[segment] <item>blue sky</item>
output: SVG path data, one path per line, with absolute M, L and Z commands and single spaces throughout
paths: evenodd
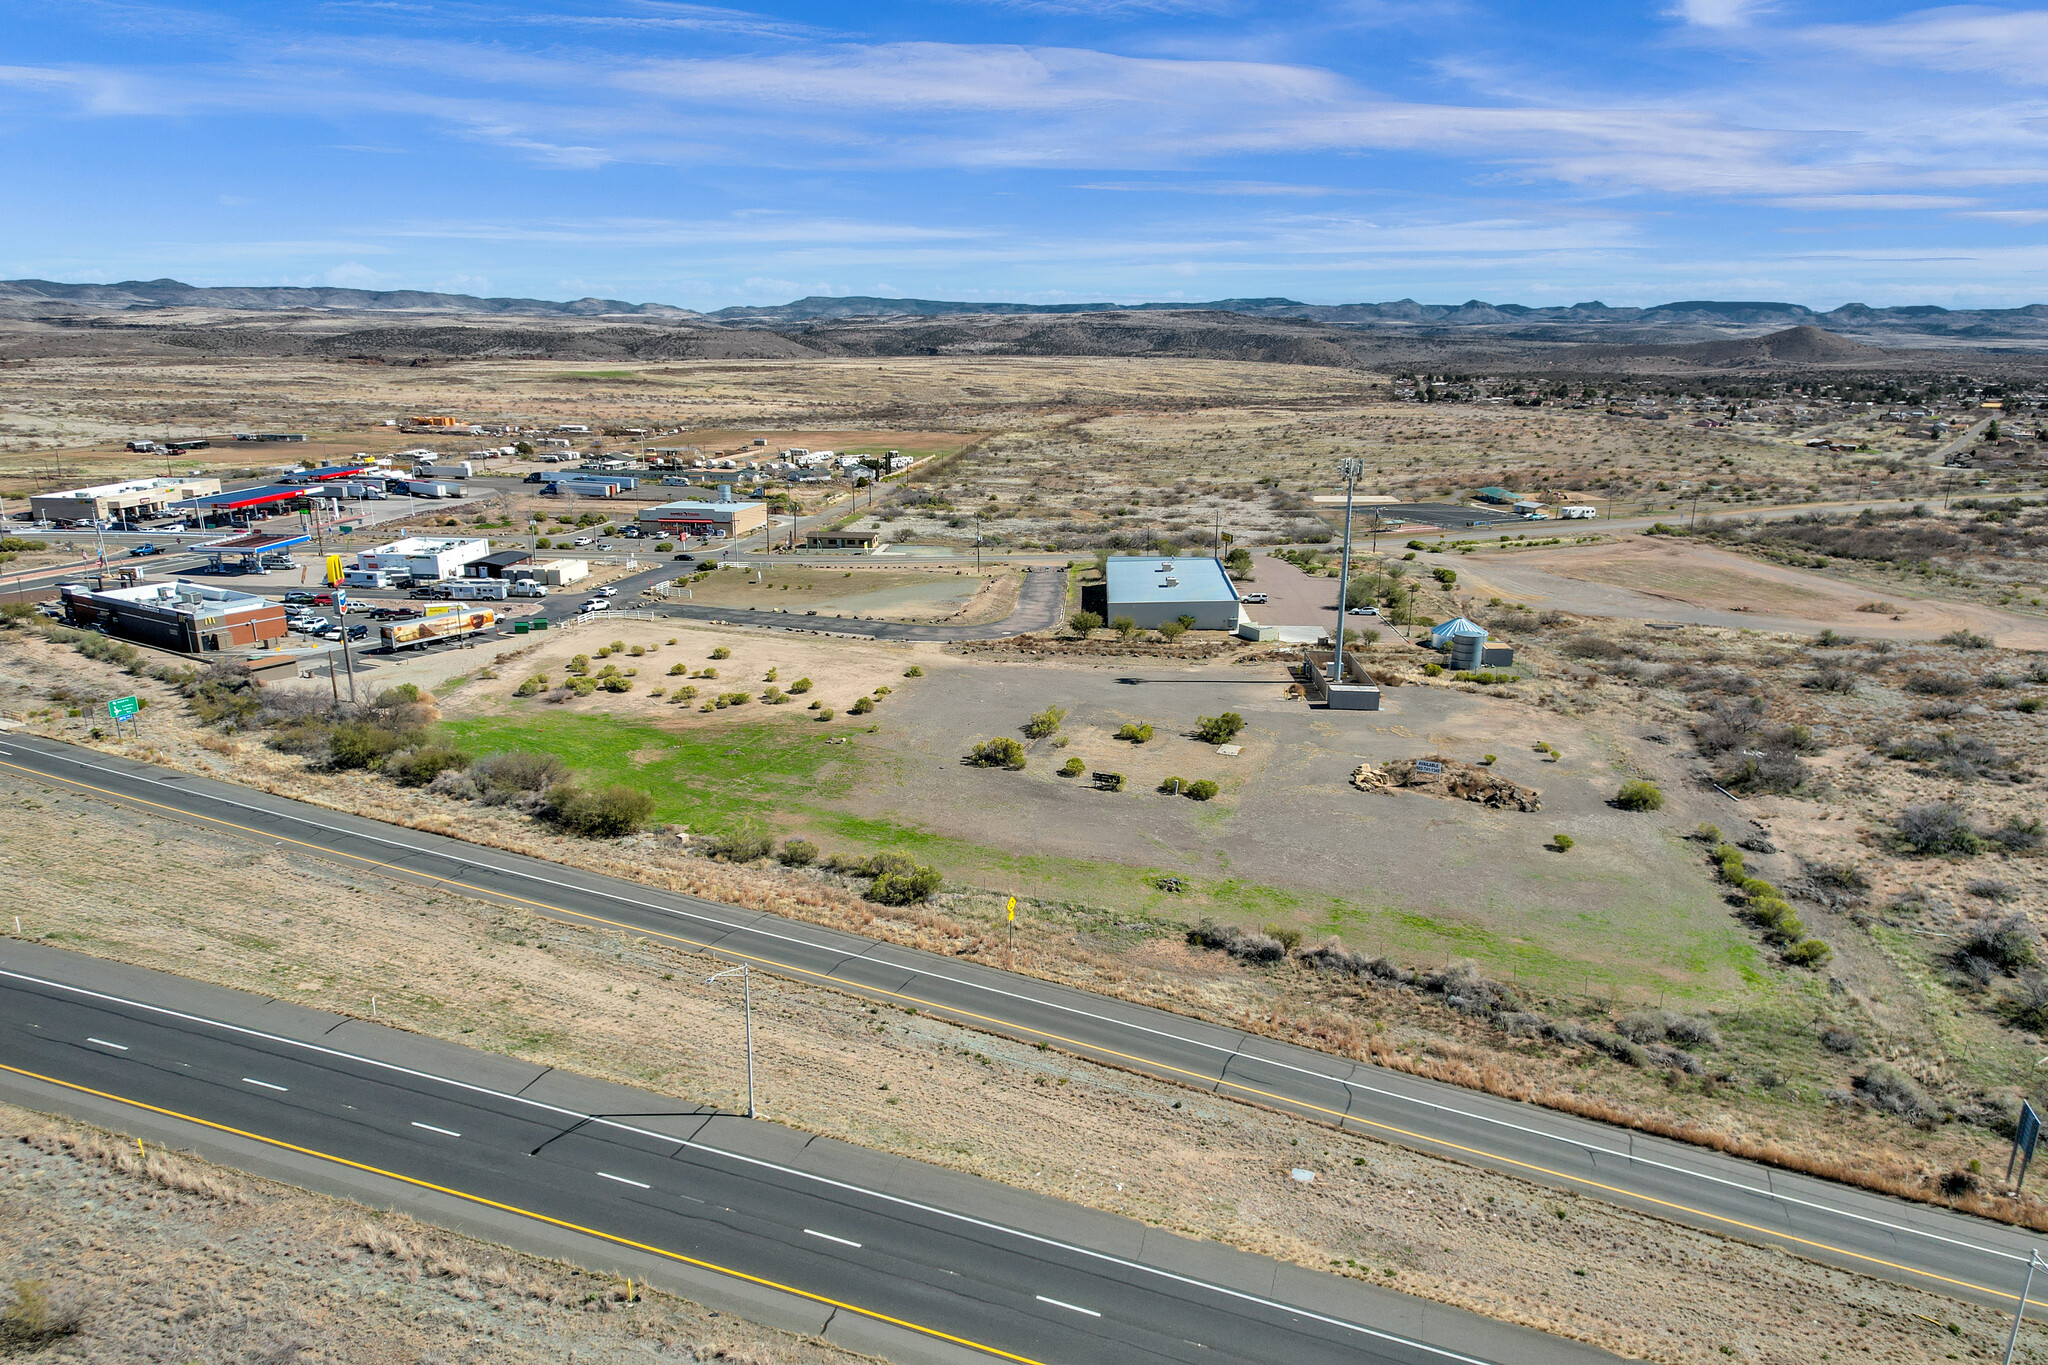
M 561 298 L 594 295 L 706 309 L 820 293 L 1049 302 L 1283 296 L 1318 302 L 1377 300 L 1652 303 L 1692 297 L 1993 307 L 2048 300 L 2048 9 L 1753 0 L 1509 3 L 1485 0 L 952 0 L 724 7 L 639 0 L 512 4 L 393 0 L 304 5 L 73 0 L 0 6 L 0 130 L 12 174 L 0 275 L 79 281 L 169 276 L 200 284 L 329 284 Z

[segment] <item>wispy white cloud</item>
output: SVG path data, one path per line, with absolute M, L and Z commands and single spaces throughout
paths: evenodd
M 1725 30 L 1742 28 L 1750 24 L 1756 15 L 1773 7 L 1767 0 L 1678 0 L 1667 13 L 1687 24 L 1710 30 Z

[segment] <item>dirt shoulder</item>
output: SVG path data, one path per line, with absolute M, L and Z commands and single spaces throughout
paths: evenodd
M 568 1359 L 726 1361 L 756 1365 L 851 1365 L 870 1358 L 738 1320 L 635 1284 L 630 1302 L 624 1282 L 426 1226 L 400 1213 L 373 1209 L 227 1170 L 193 1156 L 138 1146 L 133 1138 L 0 1104 L 0 1298 L 0 1324 L 26 1284 L 48 1292 L 54 1323 L 77 1323 L 39 1348 L 59 1361 L 128 1362 L 141 1360 L 389 1363 L 479 1358 L 536 1365 Z

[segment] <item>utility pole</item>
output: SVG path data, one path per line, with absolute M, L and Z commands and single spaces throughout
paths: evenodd
M 1334 684 L 1343 682 L 1344 640 L 1352 543 L 1352 514 L 1356 480 L 1362 475 L 1363 459 L 1348 458 L 1341 461 L 1339 468 L 1346 482 L 1346 512 L 1344 538 L 1337 598 L 1338 621 L 1335 633 L 1331 680 Z
M 981 565 L 982 530 L 980 517 L 974 517 L 976 529 L 975 546 L 975 569 L 978 575 Z
M 758 1117 L 755 1103 L 754 1052 L 751 1024 L 751 996 L 749 964 L 743 963 L 738 967 L 718 972 L 704 979 L 706 985 L 737 974 L 742 978 L 745 1005 L 745 1023 L 747 1079 L 747 1116 L 750 1120 Z

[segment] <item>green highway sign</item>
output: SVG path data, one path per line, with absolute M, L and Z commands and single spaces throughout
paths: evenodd
M 135 695 L 108 700 L 107 704 L 110 717 L 115 720 L 132 719 L 139 710 L 139 701 Z

